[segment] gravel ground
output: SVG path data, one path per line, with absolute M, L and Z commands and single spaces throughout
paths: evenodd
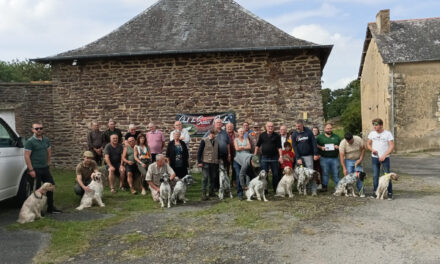
M 195 202 L 154 213 L 135 215 L 122 224 L 102 231 L 91 242 L 92 247 L 81 255 L 70 258 L 67 263 L 259 263 L 344 263 L 353 261 L 357 263 L 440 263 L 440 208 L 439 153 L 421 153 L 416 155 L 406 156 L 393 156 L 391 167 L 412 176 L 403 178 L 394 187 L 394 201 L 378 201 L 370 198 L 360 199 L 330 196 L 313 198 L 295 196 L 296 203 L 319 200 L 323 204 L 333 203 L 337 206 L 328 212 L 318 212 L 313 219 L 304 219 L 287 212 L 291 203 L 264 203 L 267 208 L 259 217 L 264 219 L 257 227 L 235 224 L 240 213 L 226 211 L 203 213 L 211 208 L 215 208 L 216 202 Z M 47 244 L 49 236 L 38 232 L 20 231 L 7 231 L 2 227 L 15 221 L 18 212 L 1 209 L 0 214 L 0 233 L 7 243 L 0 243 L 1 263 L 12 263 L 19 258 L 21 263 L 31 263 L 33 256 Z M 82 213 L 77 216 L 68 215 L 79 220 L 88 219 Z M 17 246 L 24 247 L 26 252 L 14 250 Z M 91 218 L 109 217 L 92 214 Z M 276 204 L 279 208 L 271 208 Z

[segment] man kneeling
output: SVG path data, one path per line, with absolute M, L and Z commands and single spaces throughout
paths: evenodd
M 92 179 L 91 178 L 92 173 L 97 172 L 99 172 L 97 165 L 97 163 L 93 160 L 94 156 L 92 152 L 90 151 L 85 151 L 83 155 L 83 161 L 82 161 L 77 165 L 76 170 L 76 183 L 74 187 L 74 192 L 81 197 L 83 196 L 85 192 L 89 192 L 90 190 L 87 186 L 89 185 Z
M 152 197 L 154 201 L 159 201 L 159 197 L 160 179 L 163 174 L 166 173 L 170 176 L 170 184 L 172 188 L 173 188 L 178 179 L 177 178 L 175 173 L 168 163 L 166 163 L 166 159 L 164 155 L 158 154 L 155 162 L 149 165 L 145 180 L 146 180 L 149 185 L 149 188 L 151 192 Z

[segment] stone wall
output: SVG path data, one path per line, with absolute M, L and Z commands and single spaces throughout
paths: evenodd
M 53 87 L 51 83 L 0 83 L 0 109 L 6 109 L 15 111 L 16 123 L 16 129 L 20 136 L 28 138 L 28 137 L 32 136 L 31 126 L 32 128 L 32 122 L 37 121 L 43 122 L 45 132 L 50 138 L 54 136 L 53 126 L 54 122 L 53 123 L 54 114 L 53 116 L 52 89 Z
M 318 57 L 310 51 L 291 53 L 275 52 L 230 53 L 144 57 L 136 57 L 121 59 L 78 61 L 77 66 L 72 66 L 72 62 L 58 62 L 53 64 L 53 95 L 49 92 L 39 93 L 40 97 L 53 107 L 53 117 L 48 135 L 51 137 L 53 148 L 53 163 L 61 167 L 74 167 L 80 159 L 81 154 L 86 148 L 86 136 L 92 121 L 98 120 L 102 131 L 106 129 L 108 119 L 113 118 L 121 130 L 126 131 L 130 123 L 135 123 L 144 133 L 149 122 L 154 121 L 158 124 L 158 128 L 164 131 L 168 140 L 177 113 L 203 113 L 235 111 L 239 126 L 245 120 L 262 123 L 272 120 L 278 128 L 283 123 L 288 125 L 289 129 L 294 127 L 295 120 L 303 116 L 303 112 L 308 112 L 308 124 L 322 127 L 323 123 L 321 88 L 321 63 Z M 200 139 L 192 137 L 191 144 L 192 161 L 194 161 Z
M 440 121 L 438 117 L 439 107 L 440 85 L 440 62 L 427 62 L 425 63 L 414 63 L 396 64 L 394 72 L 395 116 L 395 126 L 396 148 L 399 152 L 417 151 L 440 148 Z

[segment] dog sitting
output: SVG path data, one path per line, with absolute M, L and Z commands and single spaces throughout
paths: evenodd
M 219 177 L 220 185 L 219 189 L 218 196 L 220 200 L 223 200 L 225 192 L 230 194 L 230 198 L 233 198 L 230 182 L 229 178 L 223 165 L 220 165 L 219 172 Z
M 167 203 L 167 207 L 170 208 L 171 206 L 171 192 L 170 179 L 168 174 L 166 173 L 164 173 L 160 180 L 161 184 L 160 185 L 159 191 L 160 189 L 159 200 L 162 208 L 166 207 L 165 206 L 165 202 Z
M 345 195 L 346 197 L 350 196 L 350 192 L 351 193 L 353 197 L 358 197 L 357 196 L 354 190 L 358 179 L 362 181 L 363 182 L 366 176 L 366 172 L 354 172 L 356 173 L 352 173 L 348 174 L 341 179 L 338 183 L 335 190 L 334 195 L 335 196 L 340 196 Z
M 299 194 L 304 193 L 302 194 L 307 195 L 307 192 L 306 187 L 310 180 L 311 180 L 315 177 L 319 177 L 319 172 L 309 168 L 301 166 L 297 166 L 294 171 L 294 178 L 298 181 L 297 183 L 297 187 Z M 316 193 L 311 194 L 316 196 Z
M 194 181 L 191 175 L 186 175 L 186 176 L 179 180 L 177 182 L 174 188 L 171 198 L 171 202 L 175 205 L 176 205 L 178 200 L 183 201 L 183 203 L 186 203 L 188 201 L 185 196 L 186 195 L 187 187 L 190 185 L 194 184 Z
M 381 199 L 388 198 L 388 187 L 391 180 L 393 180 L 397 181 L 399 176 L 395 173 L 394 173 L 390 172 L 392 173 L 387 173 L 379 178 L 379 182 L 378 187 L 376 191 L 376 199 Z
M 284 168 L 283 173 L 284 175 L 281 180 L 278 184 L 276 191 L 276 195 L 275 196 L 285 197 L 285 195 L 288 195 L 290 199 L 291 198 L 293 197 L 292 187 L 294 183 L 293 169 L 292 168 L 288 166 Z
M 257 199 L 261 201 L 261 197 L 266 202 L 268 201 L 265 196 L 264 192 L 267 187 L 267 179 L 266 181 L 267 176 L 266 171 L 262 170 L 257 177 L 256 177 L 250 181 L 248 188 L 247 192 L 246 190 L 247 201 L 251 201 L 252 196 L 256 193 Z
M 20 211 L 19 216 L 17 222 L 21 224 L 32 222 L 37 219 L 41 218 L 41 212 L 44 208 L 46 204 L 47 200 L 46 193 L 49 191 L 53 191 L 55 187 L 53 184 L 46 182 L 37 190 L 32 193 L 25 201 Z
M 82 197 L 80 204 L 76 209 L 77 210 L 84 210 L 82 209 L 87 208 L 91 207 L 94 201 L 101 207 L 103 207 L 106 205 L 102 202 L 103 186 L 103 176 L 101 172 L 94 172 L 91 176 L 92 181 L 90 182 L 88 186 L 87 186 L 90 190 L 89 192 L 85 192 L 83 196 Z

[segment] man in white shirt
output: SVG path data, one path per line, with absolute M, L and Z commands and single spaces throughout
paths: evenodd
M 176 121 L 174 124 L 174 126 L 175 130 L 173 130 L 170 134 L 170 141 L 174 140 L 174 135 L 175 131 L 179 131 L 181 132 L 181 135 L 180 140 L 184 141 L 188 148 L 189 146 L 190 140 L 190 136 L 187 130 L 182 128 L 182 124 L 180 121 Z
M 367 148 L 371 151 L 372 155 L 373 181 L 374 194 L 377 190 L 380 171 L 380 167 L 382 166 L 384 172 L 389 174 L 390 170 L 390 159 L 389 157 L 394 148 L 394 138 L 391 132 L 383 129 L 383 122 L 380 118 L 375 118 L 372 122 L 374 130 L 369 133 L 368 137 Z M 388 199 L 392 199 L 392 185 L 391 180 L 388 187 Z

